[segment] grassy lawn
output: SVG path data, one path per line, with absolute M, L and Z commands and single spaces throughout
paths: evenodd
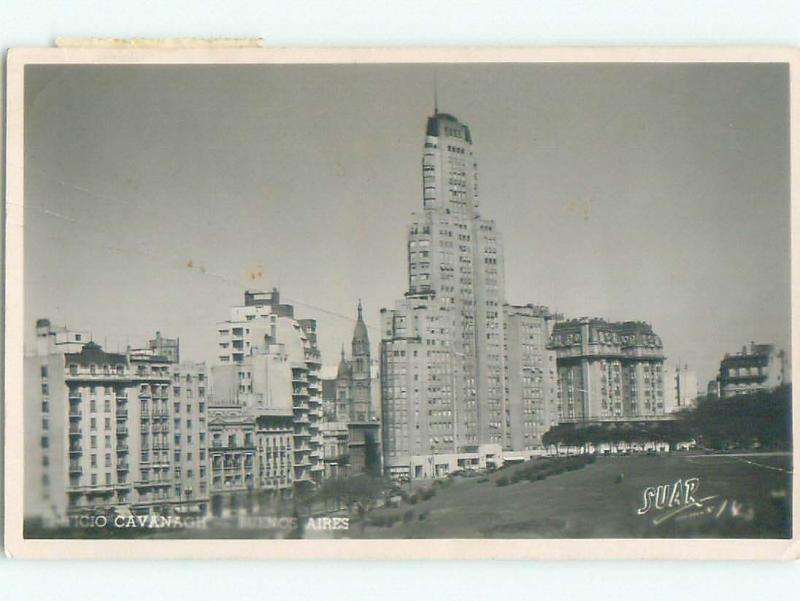
M 370 513 L 368 519 L 414 513 L 390 527 L 353 524 L 348 536 L 362 538 L 598 538 L 680 537 L 727 538 L 789 538 L 791 529 L 787 508 L 791 507 L 791 473 L 790 454 L 719 455 L 681 454 L 676 455 L 599 457 L 595 463 L 576 471 L 559 474 L 534 482 L 523 481 L 500 487 L 494 483 L 501 475 L 510 476 L 522 465 L 504 469 L 482 482 L 480 478 L 456 478 L 444 485 L 435 485 L 436 495 L 413 505 L 403 503 L 397 508 L 381 508 Z M 646 515 L 637 515 L 645 488 L 693 477 L 699 478 L 699 487 L 694 496 L 698 499 L 715 495 L 701 510 L 694 508 L 657 524 L 653 520 L 664 516 L 669 510 L 651 511 Z
M 593 463 L 577 470 L 550 475 L 539 481 L 524 480 L 498 487 L 497 480 L 511 477 L 532 464 L 515 465 L 483 477 L 456 477 L 446 481 L 418 481 L 404 487 L 419 499 L 414 505 L 403 501 L 397 508 L 384 507 L 368 512 L 366 522 L 353 518 L 347 531 L 305 531 L 304 538 L 675 538 L 790 538 L 791 529 L 790 516 L 791 498 L 791 456 L 787 454 L 704 455 L 697 453 L 677 453 L 659 456 L 638 455 L 600 457 Z M 288 533 L 238 528 L 235 524 L 207 529 L 154 530 L 78 529 L 25 533 L 30 538 L 281 538 Z M 645 515 L 637 515 L 646 488 L 698 477 L 699 483 L 694 499 L 715 496 L 700 508 L 692 507 L 671 517 L 666 514 L 680 508 L 652 510 Z M 392 526 L 384 525 L 393 517 Z M 534 462 L 554 463 L 541 459 Z

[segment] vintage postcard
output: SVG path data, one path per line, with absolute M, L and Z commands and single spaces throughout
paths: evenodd
M 5 432 L 6 550 L 12 557 L 400 558 L 797 558 L 793 391 L 792 309 L 799 269 L 791 253 L 796 220 L 798 51 L 785 49 L 133 49 L 13 49 L 8 58 L 7 120 Z

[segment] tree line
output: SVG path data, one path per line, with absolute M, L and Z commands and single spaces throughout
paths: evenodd
M 763 391 L 722 399 L 714 397 L 700 397 L 696 407 L 678 412 L 674 420 L 662 421 L 638 421 L 583 424 L 565 423 L 555 426 L 543 435 L 542 443 L 547 447 L 558 445 L 580 447 L 603 444 L 622 445 L 653 443 L 665 443 L 674 444 L 692 441 L 701 447 L 717 450 L 745 449 L 786 450 L 791 448 L 791 385 L 785 385 L 770 391 Z

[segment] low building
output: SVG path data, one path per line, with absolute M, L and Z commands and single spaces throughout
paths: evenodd
M 290 497 L 294 483 L 294 422 L 292 413 L 278 410 L 256 410 L 252 405 L 224 404 L 211 404 L 209 425 L 210 443 L 209 452 L 211 463 L 211 514 L 215 517 L 225 517 L 242 513 L 258 513 L 272 509 L 279 500 Z
M 734 354 L 726 354 L 720 364 L 719 379 L 719 398 L 728 398 L 738 395 L 773 389 L 788 382 L 790 378 L 787 354 L 782 350 L 778 350 L 773 344 L 758 344 L 751 342 L 749 347 L 743 346 L 741 352 Z
M 395 480 L 403 480 L 432 479 L 443 478 L 458 471 L 475 471 L 500 468 L 503 464 L 503 454 L 501 446 L 496 444 L 485 444 L 457 453 L 440 453 L 409 456 L 407 465 L 391 464 L 387 474 Z

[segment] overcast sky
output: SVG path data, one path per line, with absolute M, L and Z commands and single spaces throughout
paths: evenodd
M 701 386 L 714 375 L 722 355 L 754 340 L 788 348 L 790 336 L 788 69 L 780 65 L 495 65 L 465 66 L 28 66 L 26 88 L 26 320 L 29 341 L 36 317 L 88 331 L 112 350 L 143 344 L 156 330 L 181 339 L 182 358 L 211 361 L 215 355 L 215 322 L 225 320 L 245 289 L 278 287 L 300 317 L 317 318 L 324 363 L 336 363 L 342 342 L 349 346 L 358 298 L 362 298 L 376 353 L 380 307 L 391 307 L 407 288 L 405 230 L 412 211 L 421 209 L 421 159 L 425 120 L 432 111 L 434 72 L 438 80 L 439 106 L 470 126 L 478 165 L 482 216 L 495 219 L 505 239 L 506 294 L 508 302 L 546 304 L 570 317 L 588 316 L 649 321 L 663 340 L 670 362 L 683 361 L 699 371 Z

